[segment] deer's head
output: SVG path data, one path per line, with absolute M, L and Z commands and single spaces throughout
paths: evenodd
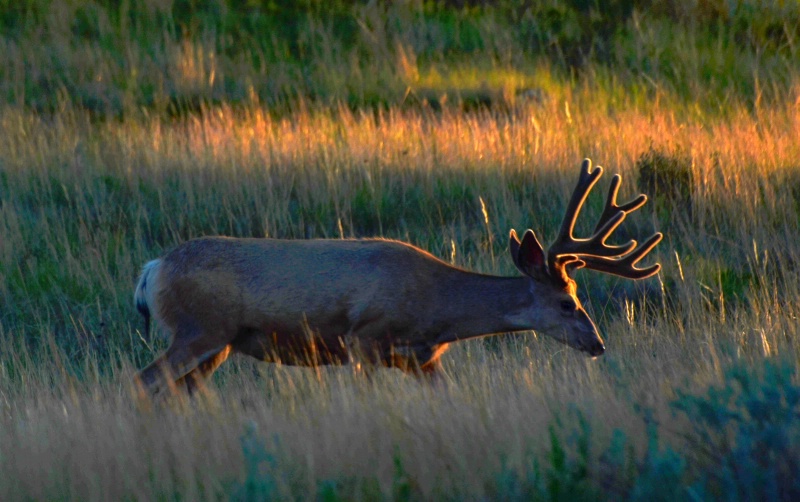
M 585 268 L 633 279 L 644 279 L 657 273 L 661 269 L 659 264 L 640 269 L 634 266 L 657 245 L 663 237 L 661 233 L 654 234 L 643 244 L 638 247 L 635 239 L 623 245 L 610 245 L 605 242 L 628 214 L 645 204 L 647 198 L 643 193 L 628 203 L 618 205 L 616 199 L 621 181 L 619 174 L 613 177 L 604 210 L 591 237 L 583 239 L 573 237 L 573 231 L 579 212 L 589 193 L 604 171 L 599 165 L 592 170 L 590 159 L 585 159 L 582 164 L 579 181 L 568 206 L 557 237 L 546 253 L 531 229 L 525 231 L 521 241 L 513 229 L 510 233 L 510 251 L 515 264 L 520 271 L 531 279 L 530 284 L 533 303 L 530 313 L 530 323 L 540 332 L 592 356 L 600 356 L 605 350 L 603 341 L 595 325 L 583 308 L 576 294 L 577 288 L 573 275 L 577 269 Z

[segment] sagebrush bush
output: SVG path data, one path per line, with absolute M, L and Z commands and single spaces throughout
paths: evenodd
M 708 498 L 731 500 L 798 500 L 800 496 L 800 406 L 800 388 L 796 360 L 767 360 L 760 366 L 738 364 L 726 369 L 724 382 L 712 386 L 703 394 L 680 392 L 674 408 L 684 414 L 692 427 L 692 433 L 685 435 L 686 456 L 700 471 L 691 487 L 696 493 Z
M 654 200 L 653 207 L 658 211 L 676 212 L 691 218 L 692 210 L 692 196 L 695 185 L 691 157 L 678 151 L 668 152 L 656 149 L 651 146 L 648 151 L 640 155 L 636 161 L 635 166 L 637 172 L 639 189 Z M 669 217 L 663 219 L 669 222 Z

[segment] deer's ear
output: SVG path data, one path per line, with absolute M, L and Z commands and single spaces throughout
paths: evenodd
M 518 262 L 518 257 L 519 251 L 521 244 L 516 232 L 515 229 L 511 229 L 509 237 L 509 250 L 513 261 L 515 266 L 519 267 Z
M 510 251 L 514 262 L 517 268 L 524 274 L 536 279 L 542 279 L 547 276 L 546 269 L 546 260 L 543 249 L 533 231 L 529 229 L 524 233 L 521 243 L 517 237 L 516 232 L 512 230 L 510 236 Z

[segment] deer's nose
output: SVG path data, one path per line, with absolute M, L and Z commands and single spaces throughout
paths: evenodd
M 605 351 L 605 346 L 601 339 L 593 342 L 588 346 L 587 351 L 590 355 L 594 357 L 602 355 Z

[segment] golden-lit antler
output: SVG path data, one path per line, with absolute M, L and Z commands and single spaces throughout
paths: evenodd
M 618 205 L 616 200 L 621 180 L 619 174 L 613 177 L 604 210 L 591 237 L 583 239 L 573 237 L 573 230 L 579 213 L 589 193 L 602 174 L 602 167 L 598 166 L 592 170 L 590 159 L 585 159 L 582 164 L 579 180 L 566 210 L 559 233 L 548 251 L 548 266 L 553 277 L 561 277 L 569 270 L 582 267 L 633 279 L 642 279 L 656 274 L 660 269 L 659 263 L 643 269 L 635 268 L 636 263 L 649 253 L 664 236 L 660 233 L 655 234 L 639 247 L 634 239 L 623 245 L 610 245 L 605 242 L 630 213 L 645 204 L 647 197 L 643 194 L 624 204 Z

